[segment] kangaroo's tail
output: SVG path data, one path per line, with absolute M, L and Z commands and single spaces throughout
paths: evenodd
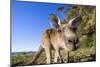
M 43 50 L 44 49 L 40 46 L 38 50 L 35 54 L 34 56 L 33 54 L 33 57 L 31 61 L 26 64 L 27 65 L 35 64 L 35 62 L 38 58 L 42 52 Z

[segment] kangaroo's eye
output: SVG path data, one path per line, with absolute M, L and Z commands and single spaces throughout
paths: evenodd
M 58 30 L 58 32 L 63 32 L 60 30 Z
M 71 43 L 72 41 L 73 40 L 69 40 L 67 41 Z

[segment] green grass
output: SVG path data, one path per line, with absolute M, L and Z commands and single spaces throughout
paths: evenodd
M 96 42 L 96 36 L 97 35 L 93 34 L 90 36 L 86 35 L 81 38 L 83 38 L 80 43 L 80 47 L 83 48 L 89 48 L 93 46 L 95 46 Z
M 81 48 L 77 50 L 70 53 L 69 56 L 69 63 L 74 62 L 74 63 L 77 62 L 84 62 L 91 61 L 95 61 L 95 54 L 96 56 L 95 46 L 94 46 L 90 48 Z M 20 56 L 17 56 L 13 57 L 15 56 L 11 57 L 12 65 L 18 65 L 16 66 L 20 65 L 18 66 L 22 65 L 26 65 L 24 64 L 28 62 L 32 59 L 32 56 L 27 56 L 23 55 L 25 56 L 18 55 Z M 42 52 L 42 53 L 35 63 L 36 64 L 46 64 L 46 57 L 45 52 Z M 65 58 L 65 54 L 66 55 L 64 50 L 59 51 L 61 52 L 61 57 L 64 58 Z M 53 64 L 54 62 L 53 63 L 54 55 L 54 51 L 52 51 L 52 60 L 51 60 Z

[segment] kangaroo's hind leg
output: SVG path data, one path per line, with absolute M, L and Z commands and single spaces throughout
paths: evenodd
M 51 62 L 51 49 L 50 42 L 49 41 L 45 41 L 44 45 L 44 49 L 46 54 L 46 60 L 47 64 L 50 64 Z

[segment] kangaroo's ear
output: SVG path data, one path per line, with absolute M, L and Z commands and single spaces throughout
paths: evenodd
M 61 19 L 60 21 L 59 17 L 54 14 L 50 14 L 48 18 L 52 26 L 57 29 L 59 28 L 61 24 Z
M 81 23 L 82 19 L 82 18 L 83 17 L 79 16 L 75 18 L 74 18 L 69 21 L 69 26 L 73 29 L 77 29 L 78 25 Z

